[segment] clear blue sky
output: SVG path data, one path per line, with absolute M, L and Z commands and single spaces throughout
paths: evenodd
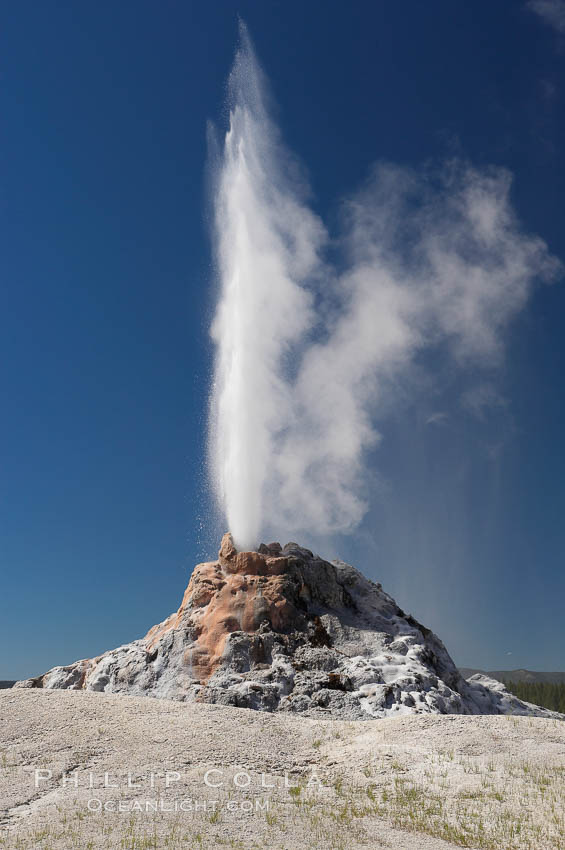
M 496 163 L 514 172 L 513 203 L 526 228 L 542 236 L 555 254 L 565 259 L 563 200 L 565 193 L 565 35 L 517 0 L 433 0 L 429 2 L 225 2 L 24 2 L 5 5 L 0 66 L 2 105 L 2 283 L 0 329 L 2 384 L 0 518 L 2 678 L 22 678 L 135 639 L 177 607 L 194 563 L 217 549 L 203 467 L 204 432 L 211 355 L 208 333 L 213 297 L 205 208 L 206 120 L 222 117 L 225 81 L 237 39 L 237 13 L 245 19 L 276 96 L 283 135 L 308 168 L 317 211 L 331 222 L 342 195 L 361 183 L 377 158 L 418 167 L 431 158 L 462 154 L 478 165 Z M 462 415 L 443 427 L 426 427 L 425 407 L 410 404 L 385 430 L 378 461 L 385 483 L 357 537 L 328 542 L 327 557 L 338 553 L 384 584 L 402 606 L 438 632 L 459 664 L 492 668 L 565 669 L 565 514 L 564 285 L 540 287 L 508 336 L 505 364 L 494 379 L 505 404 L 488 411 L 483 420 Z

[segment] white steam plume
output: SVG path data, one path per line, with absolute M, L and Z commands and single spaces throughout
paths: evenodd
M 460 366 L 492 363 L 501 353 L 501 332 L 525 303 L 535 278 L 551 280 L 562 270 L 541 239 L 523 233 L 509 203 L 510 174 L 501 168 L 477 169 L 456 161 L 422 174 L 387 164 L 375 167 L 365 188 L 344 203 L 343 233 L 337 244 L 343 249 L 345 271 L 338 274 L 320 257 L 328 237 L 323 225 L 307 206 L 307 194 L 296 163 L 284 148 L 267 109 L 265 84 L 244 27 L 230 80 L 230 124 L 220 156 L 214 185 L 215 249 L 221 295 L 211 333 L 217 349 L 210 417 L 210 466 L 215 492 L 239 547 L 255 546 L 262 531 L 281 529 L 319 534 L 353 530 L 366 512 L 364 455 L 380 438 L 375 424 L 394 401 L 396 385 L 424 349 L 439 345 Z

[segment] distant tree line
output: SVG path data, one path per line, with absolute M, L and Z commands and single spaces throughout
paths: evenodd
M 550 682 L 529 682 L 504 680 L 504 684 L 508 690 L 522 700 L 565 714 L 565 682 L 554 683 Z

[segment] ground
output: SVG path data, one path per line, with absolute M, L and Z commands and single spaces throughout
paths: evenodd
M 219 706 L 86 692 L 31 689 L 0 692 L 0 848 L 23 850 L 120 848 L 134 850 L 223 847 L 277 850 L 383 847 L 398 850 L 444 850 L 461 846 L 494 850 L 554 850 L 565 847 L 565 722 L 529 717 L 424 715 L 358 722 L 315 719 Z

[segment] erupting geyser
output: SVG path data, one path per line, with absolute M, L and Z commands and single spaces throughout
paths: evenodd
M 501 168 L 477 169 L 456 160 L 422 174 L 389 164 L 375 165 L 365 186 L 345 201 L 338 243 L 345 257 L 339 268 L 331 268 L 323 253 L 330 240 L 321 220 L 308 208 L 308 191 L 299 165 L 284 147 L 269 112 L 265 83 L 244 26 L 230 81 L 230 124 L 213 166 L 214 242 L 220 297 L 212 330 L 217 352 L 210 411 L 209 461 L 214 490 L 239 547 L 254 548 L 262 533 L 323 534 L 354 529 L 366 512 L 364 454 L 379 440 L 378 421 L 393 407 L 400 380 L 425 348 L 441 345 L 460 369 L 492 362 L 501 350 L 501 332 L 526 301 L 533 281 L 555 277 L 561 267 L 541 239 L 523 233 L 509 204 L 510 174 Z
M 339 244 L 345 255 L 338 272 L 323 256 L 330 239 L 318 217 L 307 206 L 308 194 L 296 161 L 288 154 L 268 113 L 265 85 L 244 28 L 230 81 L 231 110 L 229 128 L 216 159 L 213 185 L 215 254 L 220 297 L 212 330 L 217 352 L 210 411 L 209 463 L 217 497 L 235 536 L 225 534 L 216 560 L 196 565 L 179 608 L 139 640 L 16 684 L 20 687 L 70 688 L 225 704 L 261 710 L 358 719 L 417 713 L 557 715 L 514 698 L 501 683 L 479 676 L 464 680 L 439 638 L 400 608 L 382 588 L 342 561 L 329 562 L 297 543 L 256 545 L 266 529 L 323 535 L 353 529 L 365 515 L 365 452 L 379 440 L 377 423 L 393 405 L 402 377 L 424 349 L 439 345 L 460 369 L 494 360 L 500 350 L 502 329 L 525 302 L 534 278 L 553 278 L 561 268 L 540 239 L 522 233 L 509 204 L 510 176 L 500 169 L 478 170 L 456 161 L 423 177 L 389 164 L 375 167 L 366 185 L 345 203 Z
M 276 437 L 289 425 L 292 403 L 284 371 L 284 358 L 311 325 L 311 296 L 301 285 L 317 264 L 317 247 L 323 231 L 315 216 L 302 205 L 288 176 L 289 160 L 283 156 L 276 129 L 267 115 L 264 87 L 246 33 L 242 31 L 243 42 L 230 77 L 231 118 L 215 188 L 216 243 L 217 265 L 221 281 L 221 298 L 212 332 L 218 346 L 212 414 L 211 464 L 218 495 L 239 545 L 255 546 L 262 526 L 262 504 Z

